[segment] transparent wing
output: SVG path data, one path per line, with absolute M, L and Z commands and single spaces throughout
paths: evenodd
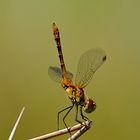
M 100 48 L 95 48 L 91 49 L 86 52 L 81 56 L 78 64 L 77 73 L 75 80 L 76 85 L 81 86 L 79 87 L 83 88 L 89 83 L 93 76 L 93 75 L 98 68 L 103 64 L 106 59 L 106 55 L 104 50 Z
M 60 82 L 62 79 L 62 72 L 60 68 L 58 67 L 54 67 L 50 66 L 48 70 L 48 73 L 51 79 L 57 82 Z M 72 80 L 73 76 L 74 75 L 70 72 L 67 72 L 68 76 L 69 79 Z

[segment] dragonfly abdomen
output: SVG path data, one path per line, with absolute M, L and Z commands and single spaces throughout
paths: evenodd
M 65 77 L 67 77 L 66 68 L 64 61 L 62 50 L 61 45 L 60 37 L 59 30 L 55 24 L 54 22 L 53 24 L 53 32 L 54 36 L 57 46 L 57 48 L 59 56 L 60 63 L 61 65 L 62 75 L 63 79 Z

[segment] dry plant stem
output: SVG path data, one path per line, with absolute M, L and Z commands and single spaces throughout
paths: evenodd
M 16 130 L 21 118 L 25 109 L 25 107 L 23 107 L 17 120 L 13 128 L 8 140 L 12 140 L 14 136 Z
M 92 124 L 92 122 L 91 121 L 87 121 L 83 127 L 71 136 L 68 140 L 75 140 L 85 133 L 89 128 L 90 130 L 90 128 Z
M 64 135 L 64 134 L 69 133 L 68 130 L 69 128 L 70 132 L 78 130 L 82 128 L 84 126 L 82 125 L 86 126 L 85 125 L 88 127 L 89 122 L 87 121 L 82 123 L 84 125 L 79 124 L 73 126 L 68 128 L 67 130 L 67 128 L 56 131 L 51 133 L 47 134 L 37 137 L 36 137 L 28 140 L 46 140 L 57 136 Z

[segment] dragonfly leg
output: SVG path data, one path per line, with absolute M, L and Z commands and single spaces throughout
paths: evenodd
M 80 106 L 80 114 L 83 120 L 88 121 L 90 121 L 90 119 L 83 115 L 82 106 Z
M 75 117 L 75 121 L 81 124 L 82 124 L 82 122 L 78 120 L 78 104 L 76 104 L 76 112 Z
M 61 117 L 59 117 L 62 112 L 68 109 L 69 109 L 65 116 L 64 115 L 63 120 L 64 124 L 66 124 L 65 121 L 65 119 L 68 114 L 73 107 L 74 105 L 73 103 L 72 105 L 65 108 L 58 112 L 57 117 L 57 127 L 59 131 L 59 118 Z M 66 126 L 68 125 L 64 125 Z
M 74 106 L 74 102 L 70 107 L 69 105 L 69 109 L 63 118 L 63 122 L 65 126 L 68 130 L 68 131 L 70 134 L 71 136 L 71 134 L 70 130 L 69 130 L 67 125 L 65 121 L 65 120 L 67 116 Z

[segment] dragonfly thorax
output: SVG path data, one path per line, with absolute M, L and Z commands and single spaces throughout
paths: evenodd
M 84 105 L 85 98 L 83 89 L 81 89 L 72 84 L 68 85 L 66 85 L 63 87 L 67 93 L 68 96 L 73 103 L 77 103 L 81 105 Z
M 67 78 L 63 78 L 61 82 L 61 85 L 65 90 L 72 85 L 72 84 L 71 80 Z

